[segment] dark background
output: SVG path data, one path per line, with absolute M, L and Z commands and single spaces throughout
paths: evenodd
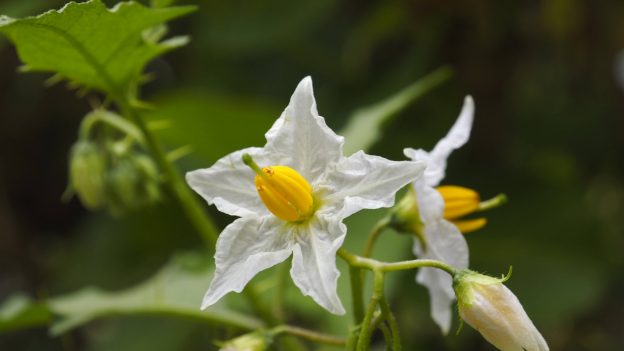
M 185 170 L 208 166 L 219 157 L 239 148 L 263 144 L 263 134 L 285 106 L 299 79 L 312 75 L 319 110 L 330 126 L 339 132 L 352 110 L 383 99 L 444 64 L 455 71 L 450 80 L 401 112 L 370 152 L 401 160 L 403 147 L 431 149 L 453 124 L 465 94 L 473 95 L 477 108 L 471 141 L 451 157 L 445 183 L 477 188 L 485 198 L 505 191 L 511 203 L 488 213 L 488 227 L 467 235 L 473 269 L 499 276 L 513 264 L 514 275 L 507 284 L 517 295 L 553 350 L 624 350 L 623 256 L 624 200 L 624 86 L 617 85 L 616 56 L 624 47 L 624 2 L 568 0 L 530 1 L 491 0 L 331 1 L 202 1 L 197 12 L 172 24 L 173 33 L 191 35 L 191 44 L 152 63 L 149 68 L 157 79 L 145 86 L 144 97 L 159 106 L 155 119 L 168 118 L 174 126 L 161 135 L 171 147 L 191 144 L 197 151 L 178 165 Z M 181 212 L 170 202 L 121 218 L 85 211 L 76 199 L 64 204 L 60 199 L 67 182 L 67 155 L 82 117 L 99 97 L 81 98 L 61 84 L 46 88 L 44 74 L 18 74 L 19 60 L 12 45 L 0 38 L 0 301 L 19 291 L 39 298 L 70 292 L 86 285 L 118 290 L 146 279 L 174 253 L 198 248 L 201 243 Z M 209 350 L 210 341 L 200 325 L 161 318 L 133 317 L 98 321 L 60 338 L 49 338 L 43 328 L 0 335 L 0 350 Z M 426 290 L 414 284 L 413 272 L 401 272 L 391 278 L 391 302 L 399 319 L 405 350 L 490 350 L 494 348 L 467 326 L 456 336 L 457 318 L 450 336 L 442 336 L 429 317 Z M 1 0 L 0 13 L 16 17 L 35 14 L 63 5 L 60 1 Z M 409 238 L 389 232 L 381 239 L 401 244 L 378 248 L 381 257 L 411 258 Z M 348 249 L 359 253 L 369 220 L 366 212 L 350 219 Z M 231 220 L 209 209 L 223 227 Z

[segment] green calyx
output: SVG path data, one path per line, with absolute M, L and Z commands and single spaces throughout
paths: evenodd
M 411 234 L 417 237 L 420 242 L 422 247 L 426 248 L 426 242 L 423 230 L 424 225 L 421 220 L 416 195 L 413 189 L 411 186 L 398 203 L 391 209 L 390 216 L 390 220 L 388 226 L 396 230 L 397 232 Z
M 461 306 L 470 306 L 474 302 L 474 291 L 481 286 L 488 285 L 501 284 L 507 281 L 511 277 L 512 271 L 512 267 L 510 267 L 508 273 L 500 278 L 497 278 L 482 274 L 468 269 L 464 269 L 456 273 L 453 278 L 453 286 L 458 303 Z

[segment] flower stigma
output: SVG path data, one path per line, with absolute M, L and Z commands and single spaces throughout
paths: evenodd
M 459 186 L 448 185 L 435 188 L 441 195 L 444 201 L 445 206 L 444 213 L 444 218 L 452 222 L 463 233 L 469 233 L 483 228 L 487 223 L 487 218 L 464 219 L 460 218 L 470 214 L 486 210 L 500 206 L 507 202 L 507 198 L 505 194 L 500 194 L 489 200 L 481 202 L 479 193 L 474 190 Z
M 306 179 L 295 170 L 287 166 L 278 165 L 274 166 L 269 166 L 260 168 L 253 160 L 249 154 L 244 154 L 242 157 L 244 163 L 248 166 L 256 173 L 255 182 L 256 189 L 262 201 L 268 210 L 281 220 L 288 222 L 302 222 L 310 218 L 314 211 L 314 199 L 312 188 Z

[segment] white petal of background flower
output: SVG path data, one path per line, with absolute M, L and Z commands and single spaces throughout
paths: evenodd
M 424 229 L 426 240 L 426 250 L 423 250 L 418 240 L 414 240 L 414 252 L 419 258 L 440 260 L 458 269 L 467 268 L 469 259 L 468 248 L 467 242 L 456 226 L 444 219 L 440 219 L 429 223 L 425 223 Z M 455 296 L 452 286 L 452 280 L 448 273 L 432 268 L 421 268 L 418 273 L 416 278 L 417 282 L 427 287 L 431 298 L 431 314 L 433 319 L 440 327 L 445 335 L 449 331 L 451 323 L 451 310 Z
M 306 77 L 298 85 L 292 96 L 289 104 L 280 117 L 266 134 L 267 144 L 265 148 L 268 153 L 279 155 L 283 162 L 282 165 L 289 166 L 296 170 L 310 183 L 315 183 L 325 171 L 329 165 L 339 161 L 342 156 L 342 147 L 344 143 L 344 138 L 335 134 L 326 124 L 324 118 L 318 115 L 313 90 L 311 77 Z
M 253 181 L 255 176 L 254 172 L 242 162 L 242 155 L 248 152 L 258 163 L 270 165 L 272 160 L 262 148 L 253 147 L 234 152 L 218 160 L 211 168 L 192 171 L 186 174 L 187 183 L 210 204 L 214 204 L 221 212 L 240 217 L 264 215 L 269 213 L 259 197 Z
M 421 222 L 425 224 L 437 221 L 443 218 L 444 210 L 445 208 L 444 201 L 440 193 L 434 188 L 425 184 L 424 177 L 414 181 L 412 184 L 416 195 Z
M 321 180 L 318 186 L 321 192 L 329 193 L 324 199 L 327 207 L 321 210 L 335 212 L 342 219 L 362 209 L 374 209 L 393 206 L 395 199 L 395 192 L 410 182 L 421 175 L 424 169 L 424 163 L 404 161 L 391 161 L 381 157 L 370 155 L 360 151 L 344 159 Z
M 455 296 L 453 291 L 449 292 L 447 287 L 452 284 L 452 279 L 447 273 L 431 268 L 423 268 L 420 269 L 416 279 L 418 283 L 427 287 L 430 296 L 431 312 L 431 316 L 434 321 L 440 328 L 443 334 L 447 334 L 450 330 L 452 318 L 452 310 L 451 310 Z
M 290 256 L 294 242 L 291 237 L 288 226 L 274 216 L 267 216 L 263 218 L 253 216 L 238 219 L 226 227 L 218 238 L 215 257 L 216 269 L 213 279 L 202 303 L 202 310 L 219 300 L 222 296 L 231 291 L 240 292 L 249 281 L 259 272 L 285 260 Z
M 337 280 L 340 274 L 336 267 L 336 253 L 343 243 L 347 227 L 336 218 L 325 218 L 318 216 L 310 223 L 309 230 L 297 235 L 297 243 L 294 247 L 291 274 L 293 280 L 304 295 L 312 297 L 318 304 L 335 314 L 341 315 L 346 312 L 337 294 Z
M 462 146 L 468 141 L 473 122 L 474 112 L 474 102 L 471 96 L 465 96 L 464 103 L 462 109 L 458 118 L 446 136 L 439 141 L 431 152 L 428 153 L 423 150 L 416 150 L 409 148 L 404 149 L 404 153 L 409 159 L 427 162 L 427 167 L 424 174 L 426 183 L 431 186 L 437 186 L 445 176 L 447 159 L 452 151 Z

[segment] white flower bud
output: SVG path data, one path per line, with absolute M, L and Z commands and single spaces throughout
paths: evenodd
M 464 270 L 457 274 L 454 280 L 454 288 L 459 307 L 459 313 L 462 319 L 482 334 L 485 339 L 502 351 L 548 351 L 549 347 L 524 310 L 518 299 L 503 283 L 507 278 L 497 279 L 468 270 Z

